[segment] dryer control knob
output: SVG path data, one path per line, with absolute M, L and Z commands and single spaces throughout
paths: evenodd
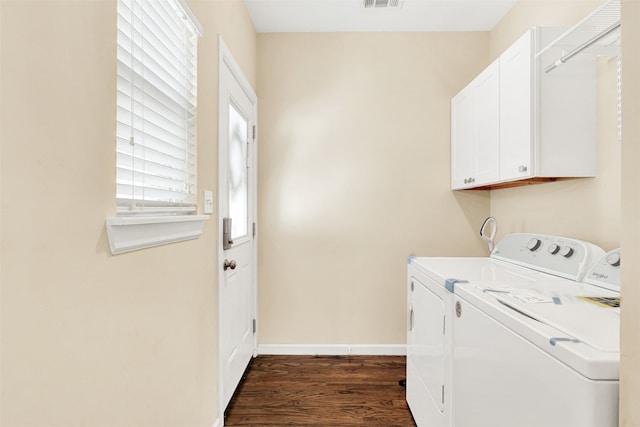
M 611 253 L 611 254 L 607 256 L 606 261 L 609 265 L 614 266 L 620 266 L 620 254 L 618 253 Z
M 528 249 L 533 252 L 534 251 L 538 249 L 541 245 L 541 240 L 537 238 L 533 238 L 529 240 L 527 244 L 527 249 Z
M 572 248 L 569 246 L 565 246 L 560 249 L 560 254 L 564 257 L 568 258 L 572 256 L 574 252 L 573 248 Z
M 560 248 L 561 247 L 557 244 L 553 243 L 548 248 L 548 252 L 553 255 L 557 254 L 559 252 Z

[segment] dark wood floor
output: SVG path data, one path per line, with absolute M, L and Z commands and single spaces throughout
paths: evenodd
M 399 356 L 258 356 L 252 362 L 225 413 L 225 426 L 327 426 L 414 427 L 415 425 L 405 400 L 405 389 L 397 382 L 405 377 L 405 357 Z

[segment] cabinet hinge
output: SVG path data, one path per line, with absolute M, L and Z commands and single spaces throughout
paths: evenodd
M 252 130 L 252 137 L 255 142 L 256 136 L 256 125 L 253 125 Z
M 255 222 L 253 222 L 252 227 L 252 236 L 255 237 L 257 233 L 257 227 Z
M 445 387 L 446 386 L 442 385 L 442 404 L 446 403 L 445 402 L 445 397 L 444 390 L 445 392 Z
M 255 320 L 255 317 L 252 321 L 252 328 L 253 334 L 255 334 L 257 330 L 256 318 Z

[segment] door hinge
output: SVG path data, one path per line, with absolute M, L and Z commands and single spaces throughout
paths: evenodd
M 255 320 L 255 317 L 252 321 L 252 326 L 253 334 L 255 334 L 257 330 L 256 318 Z
M 252 131 L 252 135 L 254 142 L 256 138 L 256 125 L 253 125 Z
M 252 227 L 252 233 L 253 237 L 255 237 L 257 233 L 257 227 L 255 222 L 253 222 Z

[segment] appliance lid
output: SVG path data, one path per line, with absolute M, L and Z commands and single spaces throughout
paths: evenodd
M 619 308 L 605 308 L 580 297 L 618 297 L 616 293 L 590 285 L 565 280 L 567 286 L 561 286 L 556 282 L 537 282 L 533 288 L 518 287 L 508 283 L 481 284 L 472 282 L 461 284 L 455 288 L 456 295 L 476 307 L 495 320 L 582 375 L 593 380 L 617 380 L 619 376 Z
M 445 288 L 447 280 L 456 279 L 466 282 L 483 283 L 505 282 L 531 286 L 537 281 L 543 280 L 548 281 L 556 281 L 566 283 L 565 279 L 499 260 L 487 257 L 415 257 L 410 260 L 411 265 Z
M 495 293 L 494 297 L 505 306 L 531 318 L 557 329 L 561 334 L 553 338 L 577 340 L 603 352 L 619 352 L 620 343 L 619 334 L 620 313 L 618 309 L 599 303 L 598 298 L 616 298 L 614 296 L 603 292 L 597 288 L 585 289 L 584 295 L 569 295 L 556 292 L 543 292 L 539 289 L 519 290 L 509 293 Z

